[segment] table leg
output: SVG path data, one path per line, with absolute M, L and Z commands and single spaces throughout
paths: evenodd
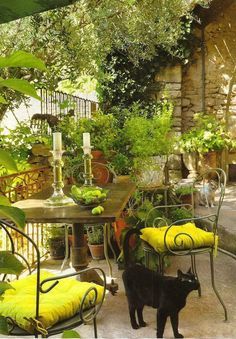
M 72 265 L 76 271 L 83 269 L 88 266 L 87 247 L 85 243 L 84 234 L 84 226 L 85 225 L 76 223 L 72 225 L 72 234 L 73 236 L 71 252 L 72 258 L 71 257 L 72 263 Z M 81 273 L 80 277 L 80 281 L 93 282 L 99 284 L 103 286 L 103 281 L 95 270 L 94 271 L 84 272 L 86 273 Z
M 72 265 L 75 269 L 76 270 L 84 268 L 88 266 L 87 249 L 84 238 L 84 225 L 82 224 L 76 223 L 72 225 L 72 232 L 73 238 L 72 242 L 71 255 Z

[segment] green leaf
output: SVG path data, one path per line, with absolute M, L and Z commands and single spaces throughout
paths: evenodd
M 31 84 L 27 81 L 23 79 L 18 79 L 10 78 L 8 79 L 0 79 L 0 87 L 7 87 L 17 91 L 34 98 L 38 100 L 42 100 L 41 99 L 38 95 L 33 85 Z
M 1 149 L 0 150 L 0 165 L 4 166 L 7 170 L 10 170 L 16 172 L 18 171 L 16 164 L 12 157 L 9 154 L 9 153 Z
M 11 274 L 18 275 L 22 272 L 25 267 L 24 266 L 14 255 L 8 251 L 0 251 L 0 273 L 3 274 Z
M 8 198 L 4 196 L 0 196 L 0 205 L 8 206 L 12 205 L 11 204 Z
M 5 104 L 7 104 L 7 102 L 4 97 L 0 95 L 0 103 Z
M 73 330 L 65 330 L 64 332 L 63 330 L 62 338 L 81 338 L 79 333 L 77 331 Z
M 4 217 L 4 218 L 12 220 L 19 228 L 23 229 L 25 225 L 25 213 L 20 209 L 16 207 L 0 205 L 0 217 Z
M 0 68 L 5 67 L 19 67 L 34 68 L 42 71 L 46 71 L 46 67 L 43 61 L 30 53 L 28 53 L 24 51 L 17 51 L 15 52 L 9 56 L 4 57 L 0 57 Z
M 10 284 L 4 281 L 3 281 L 1 282 L 0 283 L 0 295 L 4 293 L 6 290 L 10 289 L 14 289 Z M 0 258 L 1 260 L 1 256 L 0 254 Z
M 0 333 L 6 335 L 8 335 L 9 334 L 8 327 L 7 319 L 5 317 L 1 316 L 0 317 Z

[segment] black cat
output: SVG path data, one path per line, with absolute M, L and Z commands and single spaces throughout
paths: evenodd
M 129 307 L 129 312 L 132 328 L 136 329 L 147 325 L 143 319 L 143 309 L 145 305 L 158 309 L 157 314 L 157 338 L 162 338 L 167 318 L 170 317 L 171 322 L 175 338 L 183 338 L 183 335 L 178 332 L 178 319 L 179 311 L 185 306 L 187 297 L 190 292 L 199 288 L 199 283 L 196 277 L 192 274 L 190 269 L 187 273 L 183 273 L 178 269 L 178 277 L 167 276 L 163 276 L 141 265 L 136 264 L 128 266 L 128 243 L 130 235 L 137 231 L 133 230 L 128 231 L 125 237 L 123 247 L 125 263 L 127 266 L 124 271 L 122 276 L 123 280 Z M 136 321 L 136 312 L 138 321 Z

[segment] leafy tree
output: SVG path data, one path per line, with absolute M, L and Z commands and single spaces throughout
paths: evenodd
M 151 60 L 156 54 L 156 48 L 160 46 L 167 51 L 171 51 L 187 28 L 182 23 L 180 18 L 187 15 L 198 1 L 174 0 L 125 0 L 121 1 L 113 0 L 84 0 L 75 2 L 73 5 L 35 15 L 0 26 L 0 33 L 2 38 L 0 42 L 0 53 L 4 56 L 20 49 L 30 52 L 43 59 L 47 65 L 49 72 L 41 74 L 34 70 L 16 69 L 8 69 L 8 77 L 12 74 L 18 78 L 27 77 L 28 80 L 35 81 L 40 86 L 44 85 L 50 88 L 55 88 L 58 82 L 65 79 L 70 79 L 75 82 L 78 76 L 84 73 L 91 74 L 95 76 L 106 58 L 113 50 L 124 51 L 130 61 L 138 67 L 141 60 Z M 9 93 L 11 101 L 15 99 L 20 103 L 22 99 L 22 95 Z
M 17 75 L 18 70 L 21 69 L 24 71 L 27 69 L 35 69 L 41 71 L 46 71 L 46 67 L 42 60 L 29 53 L 20 50 L 16 51 L 9 55 L 4 57 L 0 55 L 0 122 L 5 112 L 7 107 L 11 106 L 12 101 L 18 96 L 18 98 L 22 98 L 26 95 L 34 98 L 40 100 L 40 97 L 38 96 L 34 86 L 28 80 L 24 79 L 19 79 Z

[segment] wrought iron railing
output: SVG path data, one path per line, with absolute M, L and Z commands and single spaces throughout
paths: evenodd
M 51 170 L 49 167 L 41 167 L 26 171 L 4 176 L 0 177 L 0 194 L 5 196 L 9 198 L 12 203 L 21 200 L 29 198 L 32 194 L 40 191 L 44 188 L 50 185 L 52 181 Z M 48 251 L 44 243 L 45 241 L 45 236 L 44 236 L 46 224 L 27 223 L 25 227 L 25 232 L 37 245 L 43 257 Z M 13 234 L 14 244 L 17 252 L 28 258 L 29 263 L 33 264 L 36 260 L 35 255 L 35 251 L 30 247 L 29 242 L 25 241 L 23 237 L 19 235 Z M 5 235 L 5 231 L 1 236 L 2 248 L 10 249 L 9 239 Z
M 10 202 L 14 203 L 19 200 L 27 199 L 34 193 L 36 193 L 40 191 L 44 188 L 50 185 L 52 181 L 51 169 L 48 167 L 41 167 L 33 169 L 0 177 L 0 194 L 1 194 L 9 198 Z
M 70 114 L 74 114 L 76 118 L 91 118 L 92 113 L 98 109 L 98 103 L 94 101 L 86 99 L 73 95 L 66 94 L 58 91 L 51 92 L 45 89 L 40 89 L 40 95 L 42 99 L 41 104 L 41 114 L 50 114 L 59 118 L 59 119 L 63 116 Z

